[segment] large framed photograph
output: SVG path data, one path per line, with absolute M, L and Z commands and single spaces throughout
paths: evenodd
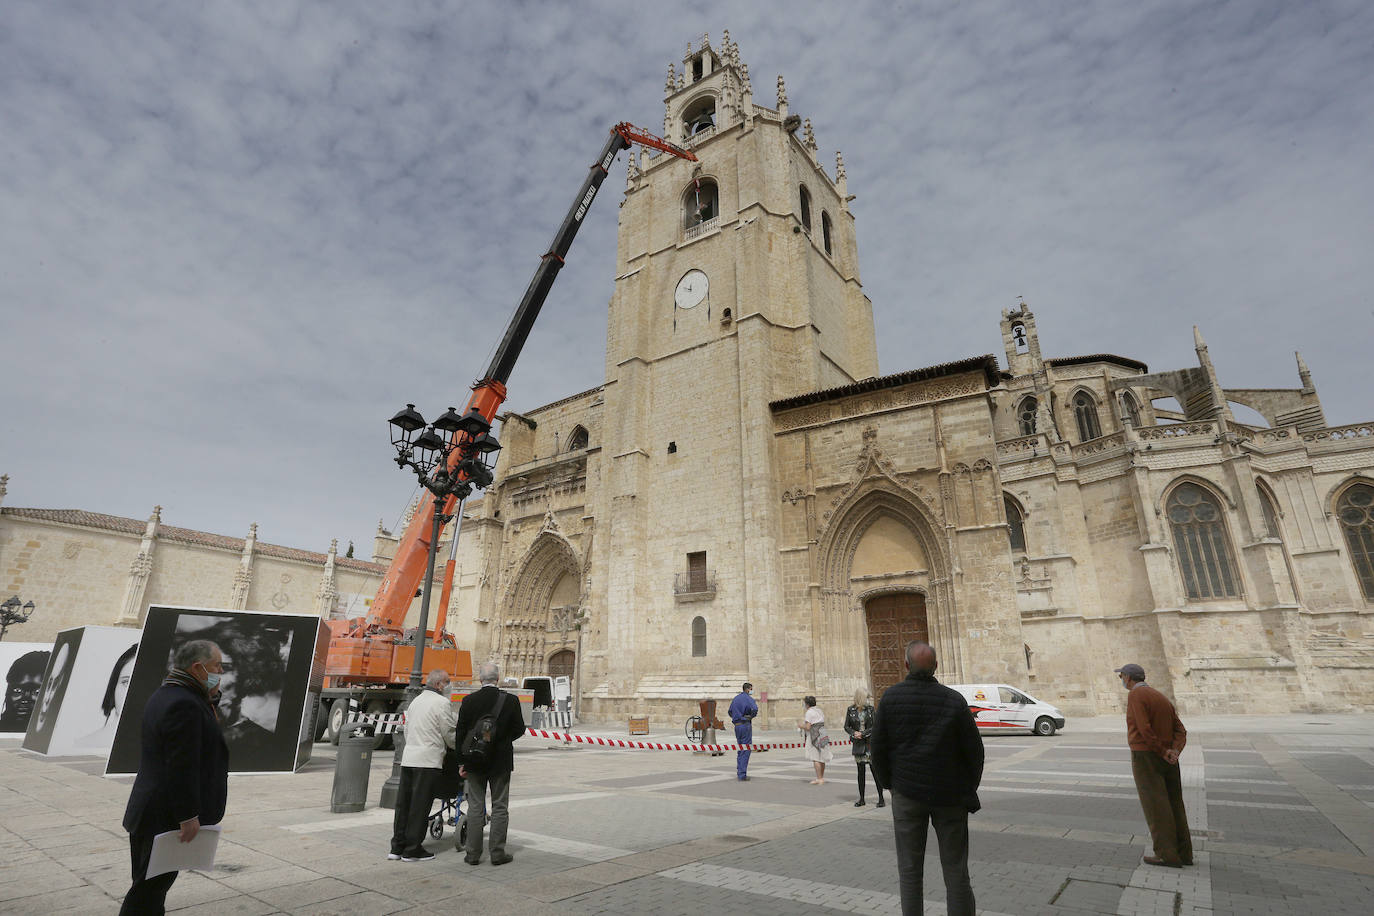
M 30 719 L 23 743 L 24 749 L 43 754 L 47 753 L 66 694 L 75 659 L 80 649 L 85 628 L 78 628 L 60 632 L 54 642 L 36 707 Z
M 94 755 L 105 756 L 111 746 L 131 677 L 132 665 L 140 634 L 134 629 L 111 627 L 81 627 L 59 633 L 34 716 L 24 742 L 25 749 L 52 756 Z
M 36 708 L 53 646 L 49 643 L 0 642 L 0 671 L 5 677 L 5 694 L 0 709 L 0 733 L 26 733 L 33 710 Z
M 317 616 L 153 606 L 148 610 L 129 688 L 125 714 L 118 724 L 106 774 L 136 773 L 141 752 L 142 708 L 167 674 L 176 648 L 190 640 L 212 640 L 222 650 L 224 671 L 218 689 L 216 707 L 229 749 L 229 770 L 237 773 L 294 771 L 309 759 L 312 743 L 302 740 L 304 717 L 308 717 L 322 684 L 323 661 L 316 663 L 316 655 L 327 652 L 328 630 Z

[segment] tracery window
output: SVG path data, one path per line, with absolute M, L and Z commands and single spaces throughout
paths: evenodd
M 1015 552 L 1025 553 L 1026 549 L 1024 518 L 1020 508 L 1012 498 L 1004 495 L 1004 506 L 1009 528 L 1009 537 L 1011 549 Z
M 831 227 L 831 221 L 828 213 L 822 211 L 823 246 L 827 255 L 832 254 Z
M 707 633 L 705 617 L 697 616 L 692 620 L 692 657 L 705 657 L 707 653 Z
M 684 195 L 683 204 L 684 228 L 690 229 L 715 218 L 719 213 L 719 195 L 717 183 L 709 178 L 699 178 L 692 181 Z
M 1098 438 L 1102 435 L 1100 425 L 1096 400 L 1086 391 L 1081 391 L 1074 397 L 1073 404 L 1081 443 Z
M 1125 414 L 1133 428 L 1139 428 L 1141 424 L 1141 417 L 1139 403 L 1130 391 L 1123 391 L 1121 399 Z
M 1173 489 L 1168 498 L 1166 511 L 1173 533 L 1176 559 L 1189 598 L 1198 600 L 1239 596 L 1238 580 L 1220 506 L 1215 496 L 1197 484 L 1186 482 Z
M 803 229 L 809 234 L 811 230 L 811 201 L 809 192 L 805 186 L 801 184 L 800 189 L 800 214 Z
M 587 430 L 578 424 L 569 435 L 567 449 L 569 451 L 576 451 L 588 448 L 589 438 Z
M 1032 396 L 1028 396 L 1021 401 L 1017 409 L 1017 415 L 1021 436 L 1034 435 L 1037 431 L 1038 400 Z
M 1351 559 L 1365 599 L 1374 602 L 1374 487 L 1366 484 L 1355 484 L 1344 491 L 1337 501 L 1337 515 L 1344 533 Z

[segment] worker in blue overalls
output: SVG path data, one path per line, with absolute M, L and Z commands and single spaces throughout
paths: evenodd
M 758 713 L 758 706 L 752 697 L 753 685 L 746 681 L 742 686 L 742 692 L 735 697 L 729 708 L 728 713 L 734 725 L 736 742 L 742 745 L 752 744 L 752 722 Z M 751 751 L 741 748 L 737 753 L 737 778 L 741 781 L 748 781 L 747 768 Z

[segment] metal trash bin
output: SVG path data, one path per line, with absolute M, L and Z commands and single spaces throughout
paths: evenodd
M 340 739 L 331 796 L 331 812 L 336 813 L 351 813 L 365 810 L 373 751 L 375 742 L 371 726 L 363 724 L 346 727 Z

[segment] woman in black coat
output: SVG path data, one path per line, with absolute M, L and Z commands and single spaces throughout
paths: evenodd
M 865 806 L 866 777 L 865 766 L 872 770 L 869 740 L 872 734 L 875 717 L 875 708 L 869 701 L 868 691 L 861 687 L 856 690 L 854 697 L 854 704 L 848 707 L 844 723 L 844 730 L 853 740 L 852 751 L 857 767 L 859 798 L 854 807 Z M 885 807 L 884 791 L 875 774 L 874 782 L 878 795 L 877 807 Z

